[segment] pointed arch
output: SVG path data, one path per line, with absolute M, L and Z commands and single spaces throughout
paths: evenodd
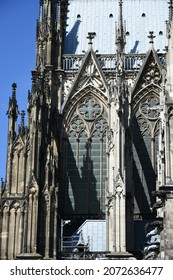
M 73 94 L 69 100 L 67 100 L 66 104 L 65 102 L 62 108 L 62 114 L 66 115 L 66 120 L 68 121 L 69 118 L 71 118 L 71 116 L 77 105 L 78 104 L 83 100 L 86 96 L 91 95 L 93 96 L 100 101 L 100 103 L 107 107 L 107 97 L 105 97 L 105 95 L 103 91 L 96 87 L 92 85 L 88 85 L 84 88 L 80 89 Z
M 7 250 L 8 246 L 7 245 L 8 237 L 8 233 L 9 217 L 9 202 L 5 200 L 5 201 L 2 202 L 2 229 L 0 238 L 1 242 L 1 258 L 3 259 L 7 259 Z
M 134 213 L 139 216 L 143 219 L 148 218 L 153 216 L 150 209 L 154 202 L 153 198 L 152 193 L 156 188 L 157 160 L 158 146 L 159 138 L 158 140 L 160 125 L 160 97 L 161 89 L 160 85 L 156 84 L 150 83 L 141 88 L 135 90 L 135 93 L 132 99 L 132 120 L 131 118 L 132 135 L 133 141 L 132 139 L 133 161 L 133 174 L 134 188 L 135 208 Z
M 155 84 L 151 84 L 147 85 L 143 88 L 136 92 L 136 93 L 132 98 L 131 102 L 132 106 L 132 118 L 136 111 L 137 111 L 139 106 L 140 106 L 140 103 L 145 102 L 145 100 L 151 96 L 151 95 L 157 97 L 155 98 L 160 98 L 160 93 L 162 90 L 163 89 L 159 86 Z
M 152 45 L 148 52 L 141 68 L 137 76 L 137 78 L 133 86 L 131 94 L 131 100 L 136 100 L 136 98 L 140 97 L 140 92 L 144 92 L 142 91 L 149 86 L 150 87 L 161 87 L 162 81 L 162 68 L 161 63 L 159 59 L 158 55 L 153 46 Z
M 12 201 L 9 207 L 9 228 L 8 230 L 9 234 L 8 239 L 8 259 L 15 259 L 16 255 L 20 253 L 20 228 L 21 210 L 21 206 L 19 201 L 15 200 L 13 201 Z
M 97 215 L 104 215 L 105 195 L 105 188 L 104 184 L 106 176 L 106 141 L 107 119 L 107 109 L 105 99 L 100 94 L 99 90 L 92 86 L 89 86 L 82 90 L 77 94 L 73 96 L 65 110 L 63 125 L 64 123 L 63 129 L 64 131 L 62 141 L 62 147 L 64 163 L 65 163 L 62 169 L 63 187 L 63 192 L 62 196 L 65 206 L 64 215 L 68 216 L 82 215 L 86 216 L 90 214 Z
M 23 193 L 24 190 L 23 173 L 24 159 L 24 143 L 21 137 L 19 136 L 18 136 L 15 141 L 12 148 L 11 163 L 11 177 L 10 179 L 12 183 L 10 183 L 11 187 L 10 192 L 13 194 Z
M 91 47 L 87 52 L 84 57 L 82 61 L 82 64 L 76 75 L 71 87 L 68 91 L 66 98 L 63 105 L 62 106 L 62 111 L 68 101 L 72 99 L 73 95 L 76 95 L 81 89 L 85 89 L 89 86 L 93 86 L 101 91 L 105 98 L 108 97 L 108 87 L 106 79 L 95 53 Z

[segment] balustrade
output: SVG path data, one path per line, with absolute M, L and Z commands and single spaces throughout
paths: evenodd
M 145 59 L 146 55 L 144 54 L 125 54 L 124 59 L 125 72 L 126 71 L 139 71 L 139 70 L 143 63 Z M 63 58 L 63 70 L 66 71 L 76 71 L 76 73 L 81 66 L 84 58 L 84 55 L 64 55 Z M 112 54 L 106 55 L 97 55 L 98 60 L 102 69 L 107 72 L 115 71 L 116 69 L 116 54 Z M 166 64 L 165 63 L 165 54 L 159 54 L 159 58 L 162 65 Z

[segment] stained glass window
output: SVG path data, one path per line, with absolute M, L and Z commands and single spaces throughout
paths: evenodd
M 64 149 L 65 165 L 63 169 L 64 192 L 65 214 L 88 214 L 99 215 L 104 213 L 105 209 L 105 189 L 106 167 L 106 141 L 107 119 L 107 114 L 106 109 L 102 103 L 96 98 L 91 95 L 89 95 L 82 99 L 77 105 L 69 123 L 67 131 L 67 136 L 64 142 L 65 144 Z

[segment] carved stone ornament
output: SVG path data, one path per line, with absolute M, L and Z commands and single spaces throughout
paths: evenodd
M 114 134 L 112 129 L 108 129 L 107 132 L 107 152 L 109 153 L 114 147 L 114 141 L 113 143 L 114 138 Z
M 157 65 L 156 61 L 153 59 L 150 64 L 150 65 L 146 70 L 146 71 L 143 76 L 143 79 L 145 83 L 145 85 L 152 83 L 156 84 L 160 84 L 162 77 Z
M 50 200 L 50 195 L 51 195 L 48 185 L 45 185 L 44 189 L 43 190 L 43 194 L 46 202 L 47 204 Z
M 83 102 L 79 104 L 78 109 L 79 114 L 83 117 L 84 117 L 84 119 L 88 121 L 92 121 L 98 117 L 102 112 L 102 108 L 100 103 L 92 96 L 88 96 Z
M 72 119 L 68 128 L 68 132 L 67 133 L 72 137 L 79 139 L 81 135 L 81 133 L 87 137 L 89 138 L 93 136 L 92 135 L 96 133 L 101 139 L 105 137 L 107 129 L 108 129 L 107 118 L 107 113 L 102 103 L 97 100 L 94 96 L 89 95 L 84 99 L 80 102 L 78 104 L 75 111 L 74 111 Z
M 159 100 L 156 96 L 152 95 L 153 96 L 148 97 L 145 101 L 140 104 L 140 110 L 143 115 L 149 119 L 153 120 L 157 119 L 160 115 L 159 104 Z
M 137 121 L 141 135 L 142 137 L 145 133 L 145 135 L 151 135 L 151 132 L 149 122 L 144 117 L 140 115 L 137 119 Z M 135 126 L 134 129 L 136 129 Z
M 9 208 L 9 202 L 7 201 L 3 201 L 2 204 L 2 212 L 8 212 Z
M 38 196 L 38 193 L 39 189 L 37 181 L 35 176 L 33 172 L 32 173 L 31 178 L 29 183 L 28 194 L 34 196 L 34 195 Z
M 109 196 L 107 196 L 106 199 L 106 203 L 105 207 L 106 206 L 107 213 L 109 216 L 110 212 L 110 209 L 113 208 L 113 196 L 111 195 Z
M 115 179 L 114 180 L 114 194 L 119 196 L 122 195 L 123 195 L 124 191 L 123 187 L 124 183 L 123 182 L 122 177 L 119 171 L 118 172 Z
M 95 131 L 97 131 L 98 136 L 101 138 L 105 135 L 107 130 L 108 130 L 108 127 L 107 120 L 103 118 L 99 118 L 94 124 L 93 129 Z
M 111 80 L 109 83 L 109 101 L 110 103 L 116 101 L 118 93 L 117 86 L 114 80 Z
M 105 179 L 105 183 L 106 197 L 106 204 L 105 204 L 108 216 L 110 213 L 110 209 L 113 208 L 113 197 L 112 193 L 109 192 L 108 183 L 108 178 Z
M 20 205 L 18 201 L 13 201 L 10 206 L 10 211 L 13 210 L 15 212 L 17 212 L 20 207 Z
M 76 89 L 77 91 L 80 90 L 85 87 L 89 85 L 93 85 L 94 87 L 98 88 L 103 91 L 105 90 L 105 88 L 103 80 L 101 75 L 96 66 L 95 61 L 94 63 L 93 58 L 91 58 L 86 64 L 84 67 L 83 71 L 81 73 L 78 84 Z
M 78 139 L 80 136 L 81 132 L 86 130 L 86 126 L 83 120 L 77 116 L 78 117 L 75 117 L 72 121 L 70 125 L 69 132 L 70 136 L 72 137 L 76 137 Z

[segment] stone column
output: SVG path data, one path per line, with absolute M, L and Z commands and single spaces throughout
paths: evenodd
M 6 259 L 7 244 L 8 234 L 8 221 L 9 217 L 8 206 L 6 203 L 4 207 L 2 210 L 2 217 L 1 215 L 2 220 L 2 224 L 1 239 L 1 257 L 2 259 Z
M 45 229 L 46 234 L 45 241 L 45 258 L 48 259 L 49 257 L 49 251 L 50 243 L 49 245 L 50 235 L 50 198 L 51 200 L 50 195 L 51 194 L 47 193 L 45 195 L 45 199 L 46 215 L 46 221 L 45 226 L 46 224 Z
M 126 251 L 126 233 L 125 235 L 126 230 L 126 226 L 125 219 L 126 219 L 125 212 L 125 193 L 124 184 L 120 174 L 119 172 L 114 180 L 114 184 L 113 193 L 112 197 L 110 197 L 112 201 L 108 204 L 113 207 L 112 208 L 112 225 L 113 231 L 112 229 L 113 241 L 111 253 L 106 255 L 109 259 L 128 259 L 133 256 L 132 255 Z
M 163 230 L 161 234 L 160 254 L 160 259 L 167 260 L 173 260 L 173 218 L 172 220 L 173 214 L 173 182 L 170 182 L 165 185 L 160 187 L 159 189 L 162 194 L 164 203 L 163 208 L 164 215 L 163 224 Z

